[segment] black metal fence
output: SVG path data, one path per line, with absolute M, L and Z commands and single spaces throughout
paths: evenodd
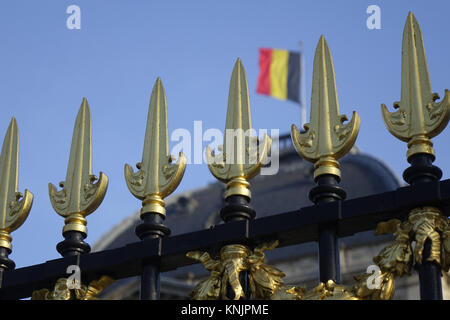
M 334 76 L 329 49 L 322 36 L 315 56 L 311 119 L 304 132 L 292 131 L 292 138 L 297 151 L 315 164 L 315 187 L 309 191 L 311 206 L 259 218 L 250 203 L 250 187 L 247 181 L 256 174 L 262 163 L 257 161 L 254 171 L 240 167 L 240 174 L 228 176 L 219 169 L 230 164 L 210 168 L 214 175 L 227 184 L 226 202 L 219 215 L 225 223 L 211 228 L 170 237 L 170 226 L 164 226 L 164 197 L 175 189 L 185 169 L 181 159 L 173 168 L 167 150 L 163 150 L 167 138 L 166 115 L 165 95 L 159 78 L 152 92 L 143 159 L 136 167 L 140 170 L 136 174 L 125 167 L 127 183 L 133 194 L 142 200 L 141 222 L 136 229 L 137 241 L 119 248 L 91 253 L 89 245 L 84 240 L 86 236 L 84 217 L 95 209 L 102 200 L 102 185 L 107 179 L 101 174 L 99 180 L 83 167 L 83 158 L 71 163 L 68 170 L 89 181 L 77 186 L 90 197 L 97 197 L 93 206 L 69 213 L 62 205 L 69 190 L 68 181 L 61 185 L 63 191 L 50 191 L 55 210 L 66 218 L 63 241 L 56 247 L 63 257 L 40 264 L 14 269 L 14 263 L 7 257 L 11 252 L 8 235 L 14 228 L 3 228 L 0 241 L 1 299 L 84 299 L 95 298 L 110 281 L 135 276 L 141 276 L 141 300 L 160 299 L 159 273 L 200 262 L 211 272 L 209 278 L 199 284 L 190 297 L 196 299 L 324 299 L 331 298 L 354 299 L 392 299 L 395 277 L 407 275 L 415 267 L 419 274 L 421 299 L 442 299 L 441 273 L 448 271 L 450 264 L 450 180 L 440 181 L 443 172 L 432 164 L 435 158 L 430 139 L 444 129 L 450 117 L 448 92 L 441 103 L 434 103 L 438 98 L 419 85 L 419 79 L 409 79 L 411 99 L 395 104 L 399 110 L 391 116 L 383 110 L 386 124 L 393 134 L 408 142 L 408 166 L 402 175 L 408 185 L 393 191 L 347 200 L 345 191 L 339 185 L 340 179 L 338 158 L 348 152 L 356 139 L 359 123 L 357 114 L 346 126 L 337 106 L 333 104 Z M 356 276 L 356 285 L 340 285 L 338 238 L 373 229 L 378 233 L 393 233 L 396 238 L 373 259 L 379 270 L 375 275 L 381 282 L 372 287 L 367 275 Z M 281 271 L 263 263 L 264 250 L 299 244 L 308 242 L 319 242 L 319 286 L 310 292 L 295 286 L 283 286 Z M 227 129 L 250 129 L 247 82 L 239 59 L 232 74 Z M 405 74 L 419 75 L 426 66 L 425 56 L 417 54 L 424 48 L 416 19 L 410 13 L 405 27 L 402 69 Z M 85 126 L 75 125 L 73 150 L 91 150 L 78 147 L 90 139 L 90 118 L 87 101 L 83 101 L 77 121 Z M 66 280 L 68 266 L 77 266 L 81 271 L 81 284 L 73 289 Z M 148 172 L 164 175 L 171 187 L 165 192 Z M 429 100 L 427 105 L 413 99 L 418 91 Z M 406 126 L 412 134 L 405 139 L 401 130 L 397 126 Z M 312 150 L 321 144 L 329 153 Z M 318 138 L 328 134 L 331 142 L 322 141 Z M 412 65 L 408 62 L 411 56 L 418 60 Z M 245 142 L 241 142 L 241 150 L 247 150 Z M 269 139 L 259 143 L 269 145 Z M 326 120 L 327 125 L 317 125 Z M 413 115 L 422 114 L 422 118 Z

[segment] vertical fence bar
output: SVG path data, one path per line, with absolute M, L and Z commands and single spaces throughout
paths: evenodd
M 431 240 L 427 238 L 422 255 L 422 263 L 416 265 L 419 274 L 420 290 L 420 294 L 421 300 L 443 300 L 441 277 L 441 266 L 432 261 L 427 261 L 431 253 Z M 404 171 L 403 176 L 405 181 L 410 184 L 413 185 L 426 182 L 437 181 L 442 177 L 442 171 L 436 166 L 432 165 L 435 157 L 430 154 L 420 153 L 412 156 L 408 159 L 411 165 L 411 166 Z
M 77 265 L 79 268 L 80 262 L 80 255 L 91 252 L 90 245 L 83 240 L 87 237 L 87 222 L 86 217 L 97 209 L 103 200 L 107 190 L 108 182 L 108 177 L 101 171 L 98 179 L 92 172 L 92 151 L 91 118 L 90 108 L 87 99 L 83 98 L 82 102 L 75 121 L 70 152 L 65 181 L 58 183 L 62 190 L 58 190 L 53 184 L 49 183 L 49 196 L 53 208 L 60 216 L 64 217 L 64 225 L 62 233 L 65 240 L 58 243 L 56 247 L 57 251 L 64 257 L 77 256 Z M 70 294 L 70 299 L 76 299 L 75 295 Z
M 141 283 L 140 300 L 160 300 L 160 272 L 159 261 L 144 261 L 142 268 Z M 163 218 L 160 214 L 152 212 L 141 214 L 143 222 L 136 227 L 136 235 L 142 240 L 159 238 L 170 235 L 170 229 L 163 224 Z
M 255 218 L 255 212 L 249 205 L 251 196 L 249 180 L 260 173 L 260 169 L 270 150 L 271 140 L 266 134 L 256 149 L 252 142 L 258 139 L 252 135 L 252 128 L 250 110 L 248 84 L 246 74 L 241 60 L 237 59 L 233 69 L 230 81 L 224 140 L 223 143 L 222 154 L 216 155 L 208 146 L 206 153 L 209 168 L 212 174 L 219 180 L 227 184 L 224 196 L 226 204 L 219 214 L 225 223 L 236 221 L 247 221 Z M 246 299 L 250 298 L 248 271 L 241 271 L 239 275 L 240 283 Z M 235 298 L 235 294 L 228 283 L 227 296 L 230 300 Z
M 3 275 L 5 270 L 12 270 L 15 268 L 15 264 L 8 256 L 11 251 L 8 251 L 8 249 L 3 247 L 0 247 L 0 288 L 2 288 L 3 280 Z
M 340 114 L 332 56 L 325 38 L 321 36 L 318 42 L 314 58 L 312 91 L 311 96 L 311 102 L 310 121 L 302 127 L 306 130 L 301 132 L 296 126 L 292 124 L 291 135 L 296 151 L 305 159 L 314 163 L 314 181 L 318 184 L 309 192 L 309 197 L 316 205 L 345 199 L 346 192 L 337 185 L 340 180 L 340 172 L 338 159 L 348 153 L 353 146 L 359 131 L 360 121 L 359 116 L 354 111 L 352 118 L 347 124 L 342 123 L 348 118 Z M 329 280 L 333 280 L 338 283 L 340 282 L 339 247 L 339 241 L 336 236 L 336 227 L 335 222 L 319 225 L 319 275 L 320 281 L 325 283 Z
M 441 170 L 432 164 L 435 159 L 435 155 L 431 139 L 439 134 L 448 124 L 450 117 L 450 92 L 446 90 L 445 95 L 440 102 L 436 102 L 439 98 L 438 94 L 432 91 L 431 84 L 425 52 L 423 37 L 417 19 L 410 11 L 404 26 L 402 43 L 401 94 L 401 100 L 394 103 L 395 111 L 389 112 L 386 106 L 382 104 L 382 113 L 386 127 L 397 138 L 408 143 L 407 159 L 411 166 L 404 171 L 403 177 L 406 182 L 413 185 L 425 182 L 438 181 L 442 175 Z M 419 271 L 421 299 L 442 300 L 442 288 L 440 276 L 441 271 L 438 262 L 427 261 L 430 256 L 430 237 L 426 234 L 422 261 L 416 261 L 416 266 Z M 438 230 L 433 226 L 433 233 Z M 420 224 L 427 223 L 422 220 Z
M 155 264 L 144 263 L 143 268 L 141 279 L 141 287 L 140 300 L 160 300 L 160 277 L 159 266 Z
M 325 226 L 321 226 L 319 232 L 319 240 L 318 244 L 319 248 L 319 281 L 325 283 L 329 280 L 333 280 L 338 283 L 340 283 L 340 272 L 339 249 L 340 251 L 339 240 L 336 236 L 336 231 L 335 226 L 331 225 L 327 225 Z
M 12 251 L 12 238 L 9 234 L 21 226 L 27 218 L 33 202 L 33 194 L 27 190 L 22 195 L 18 190 L 18 170 L 19 148 L 19 141 L 18 128 L 16 118 L 12 117 L 3 141 L 0 157 L 0 254 L 0 288 L 2 287 L 3 281 L 3 275 L 5 270 L 14 270 L 15 264 L 8 256 Z
M 325 283 L 329 280 L 333 280 L 338 283 L 340 282 L 340 263 L 339 259 L 340 255 L 340 249 L 339 240 L 336 236 L 336 224 L 324 224 L 319 227 L 319 277 L 320 281 Z M 337 185 L 338 181 L 336 176 L 330 175 L 322 175 L 317 178 L 317 186 L 312 189 L 309 194 L 310 199 L 316 204 L 322 204 L 345 199 L 346 195 L 345 191 L 338 186 Z
M 163 223 L 166 214 L 164 198 L 171 194 L 178 186 L 185 172 L 186 160 L 185 156 L 180 152 L 178 161 L 174 163 L 174 158 L 169 152 L 169 147 L 166 94 L 160 78 L 158 77 L 153 87 L 148 110 L 147 122 L 142 157 L 142 161 L 135 165 L 139 172 L 134 172 L 130 165 L 126 164 L 124 170 L 127 187 L 134 196 L 142 201 L 142 207 L 140 211 L 140 216 L 142 223 L 137 226 L 135 232 L 138 237 L 143 241 L 147 239 L 156 239 L 170 235 L 170 230 Z M 156 300 L 160 298 L 160 261 L 143 261 L 141 280 L 141 291 L 140 296 L 141 300 Z
M 250 220 L 255 217 L 255 212 L 249 205 L 249 198 L 245 197 L 241 195 L 234 195 L 226 198 L 226 205 L 221 209 L 220 214 L 222 220 L 226 223 L 236 221 L 241 221 Z M 249 299 L 250 297 L 249 277 L 247 271 L 241 271 L 239 275 L 239 279 L 244 292 L 246 298 Z M 230 299 L 234 299 L 234 292 L 228 283 L 227 290 L 227 297 Z

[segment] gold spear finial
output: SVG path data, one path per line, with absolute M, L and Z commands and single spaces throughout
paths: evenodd
M 345 155 L 351 149 L 355 142 L 359 131 L 360 123 L 360 119 L 357 113 L 353 111 L 352 119 L 346 124 L 343 123 L 348 120 L 347 116 L 339 114 L 339 104 L 337 94 L 333 61 L 329 47 L 323 35 L 319 39 L 314 58 L 311 103 L 310 121 L 303 126 L 306 132 L 300 133 L 296 126 L 292 124 L 291 133 L 291 137 L 294 145 L 298 153 L 307 160 L 315 164 L 314 179 L 317 179 L 320 175 L 329 174 L 333 175 L 340 179 L 340 173 L 338 159 Z
M 441 102 L 434 102 L 439 99 L 439 95 L 432 92 L 431 84 L 428 70 L 422 34 L 418 23 L 414 15 L 409 12 L 404 28 L 402 44 L 402 64 L 401 101 L 395 102 L 393 106 L 397 111 L 390 113 L 384 104 L 382 104 L 382 112 L 385 124 L 391 134 L 403 141 L 408 142 L 407 159 L 415 154 L 422 153 L 429 154 L 434 157 L 433 145 L 430 139 L 439 134 L 447 126 L 450 116 L 450 95 L 448 90 L 445 90 L 445 95 Z
M 207 146 L 206 153 L 209 168 L 212 174 L 219 180 L 227 184 L 227 188 L 225 194 L 225 198 L 234 195 L 241 195 L 250 199 L 251 197 L 248 180 L 259 174 L 261 166 L 265 161 L 271 146 L 271 140 L 267 134 L 264 137 L 262 142 L 258 145 L 258 138 L 253 135 L 251 123 L 249 95 L 247 80 L 244 68 L 240 59 L 237 59 L 232 72 L 230 83 L 226 121 L 224 143 L 221 148 L 222 154 L 217 155 Z
M 130 191 L 134 196 L 142 201 L 141 214 L 149 212 L 155 212 L 165 216 L 165 205 L 163 199 L 172 193 L 180 183 L 185 171 L 186 163 L 186 158 L 180 151 L 178 161 L 174 163 L 174 157 L 169 154 L 167 106 L 165 91 L 160 78 L 158 77 L 154 85 L 151 96 L 149 107 L 143 152 L 142 161 L 136 164 L 138 171 L 134 172 L 130 165 L 125 164 L 125 180 Z
M 19 144 L 18 129 L 16 120 L 13 116 L 4 139 L 0 157 L 0 214 L 1 218 L 0 223 L 0 246 L 12 250 L 11 242 L 12 240 L 10 233 L 20 227 L 27 218 L 31 208 L 33 200 L 33 194 L 26 189 L 23 196 L 18 190 L 18 152 Z
M 65 181 L 58 183 L 62 189 L 59 192 L 53 184 L 49 183 L 49 194 L 52 206 L 57 213 L 65 218 L 65 225 L 63 229 L 63 234 L 68 231 L 78 231 L 87 235 L 86 221 L 85 217 L 97 209 L 103 200 L 108 186 L 108 177 L 102 171 L 99 178 L 92 174 L 92 155 L 91 132 L 91 118 L 89 106 L 86 98 L 83 98 L 75 123 L 72 140 L 68 166 Z

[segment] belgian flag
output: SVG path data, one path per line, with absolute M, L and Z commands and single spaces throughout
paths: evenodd
M 300 86 L 301 64 L 301 56 L 300 52 L 294 52 L 286 50 L 266 48 L 261 48 L 259 51 L 259 68 L 260 72 L 258 78 L 257 93 L 271 96 L 283 100 L 289 100 L 300 103 Z

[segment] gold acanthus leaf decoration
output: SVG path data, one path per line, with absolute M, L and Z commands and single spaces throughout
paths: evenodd
M 410 237 L 411 227 L 409 223 L 401 221 L 397 219 L 392 219 L 388 221 L 379 223 L 375 231 L 375 235 L 379 235 L 393 233 L 395 238 L 395 241 L 391 243 L 383 249 L 381 251 L 373 260 L 381 269 L 399 276 L 403 276 L 405 274 L 410 274 L 411 270 L 411 262 L 412 256 L 411 241 Z
M 186 256 L 201 262 L 206 269 L 210 271 L 209 277 L 198 283 L 189 296 L 196 300 L 208 300 L 229 299 L 227 296 L 227 288 L 229 285 L 234 293 L 234 300 L 245 299 L 245 294 L 243 289 L 239 280 L 239 273 L 243 271 L 249 272 L 250 284 L 251 293 L 254 299 L 268 299 L 282 284 L 282 277 L 284 277 L 284 273 L 277 269 L 264 263 L 264 251 L 273 249 L 278 245 L 278 241 L 274 241 L 269 243 L 265 243 L 252 250 L 245 246 L 240 244 L 225 245 L 220 251 L 220 257 L 216 259 L 211 258 L 209 253 L 197 251 L 187 252 Z
M 450 267 L 450 226 L 449 219 L 441 214 L 439 208 L 429 207 L 421 207 L 411 210 L 408 216 L 408 219 L 403 222 L 397 219 L 392 219 L 386 222 L 379 223 L 374 234 L 394 234 L 395 240 L 384 248 L 381 251 L 373 260 L 381 269 L 385 273 L 390 273 L 396 276 L 410 275 L 412 263 L 423 264 L 423 252 L 426 240 L 431 240 L 431 251 L 427 261 L 431 261 L 441 265 L 443 271 L 447 272 Z M 411 243 L 415 241 L 414 252 L 412 249 Z
M 395 286 L 394 279 L 395 275 L 390 272 L 380 272 L 378 276 L 380 283 L 378 289 L 372 289 L 367 286 L 369 278 L 372 275 L 367 273 L 353 277 L 357 280 L 357 284 L 353 287 L 353 291 L 356 297 L 360 300 L 388 300 L 392 299 L 395 290 Z
M 433 261 L 441 265 L 441 233 L 448 227 L 448 219 L 441 214 L 439 209 L 431 207 L 425 207 L 412 210 L 409 215 L 408 220 L 409 223 L 414 232 L 415 237 L 414 239 L 416 243 L 414 250 L 415 263 L 422 264 L 422 255 L 425 243 L 428 238 L 431 242 L 431 250 L 430 255 L 427 259 L 427 261 Z
M 422 254 L 426 240 L 431 240 L 431 252 L 427 260 L 440 264 L 446 271 L 449 261 L 448 254 L 450 247 L 448 243 L 449 227 L 449 221 L 447 217 L 443 216 L 438 208 L 430 207 L 420 207 L 412 210 L 408 215 L 408 219 L 402 222 L 398 219 L 394 219 L 384 222 L 379 223 L 376 230 L 376 234 L 386 234 L 393 233 L 395 237 L 395 241 L 386 246 L 374 260 L 383 270 L 391 272 L 398 276 L 409 274 L 413 261 L 417 264 L 421 264 L 423 259 Z M 411 243 L 415 242 L 414 252 L 412 252 Z
M 448 272 L 450 268 L 450 224 L 448 224 L 444 231 L 442 233 L 442 252 L 441 259 L 442 267 L 443 271 Z
M 194 290 L 190 293 L 190 297 L 197 300 L 218 300 L 220 297 L 221 280 L 223 272 L 223 267 L 219 260 L 213 259 L 210 256 L 208 252 L 193 251 L 187 253 L 186 256 L 195 260 L 199 261 L 210 273 L 209 277 L 197 284 Z
M 264 251 L 273 249 L 278 245 L 278 241 L 263 244 L 252 250 L 243 245 L 228 245 L 223 247 L 219 258 L 213 260 L 207 252 L 189 252 L 187 256 L 201 262 L 210 273 L 209 277 L 198 284 L 191 294 L 192 298 L 197 300 L 212 299 L 227 299 L 227 288 L 229 284 L 235 294 L 235 299 L 246 298 L 239 280 L 239 272 L 248 271 L 250 290 L 253 299 L 296 300 L 388 300 L 393 297 L 395 289 L 394 281 L 396 276 L 410 275 L 413 261 L 418 264 L 422 263 L 422 255 L 424 244 L 428 238 L 431 242 L 431 254 L 428 260 L 441 264 L 443 270 L 448 271 L 450 267 L 450 224 L 448 218 L 442 215 L 439 209 L 432 207 L 421 207 L 412 210 L 405 221 L 394 219 L 379 223 L 375 231 L 376 235 L 393 233 L 395 240 L 384 248 L 380 252 L 373 260 L 380 269 L 377 275 L 366 273 L 354 276 L 356 282 L 352 285 L 342 285 L 330 280 L 308 291 L 303 287 L 292 286 L 283 284 L 284 273 L 276 268 L 264 263 Z M 369 285 L 371 275 L 379 281 L 377 286 L 369 289 Z M 416 244 L 413 252 L 411 244 L 414 240 Z
M 68 279 L 64 278 L 59 278 L 56 283 L 54 288 L 51 292 L 49 289 L 41 289 L 33 292 L 31 300 L 96 300 L 100 299 L 98 297 L 103 290 L 114 282 L 115 280 L 110 277 L 106 276 L 102 276 L 99 280 L 95 280 L 91 282 L 88 286 L 82 284 L 79 289 L 75 289 L 71 290 L 67 284 Z
M 282 278 L 286 275 L 283 272 L 272 266 L 265 264 L 264 261 L 265 256 L 264 253 L 265 250 L 273 250 L 278 245 L 278 241 L 273 241 L 273 242 L 265 244 L 254 249 L 253 254 L 248 257 L 247 261 L 249 264 L 250 273 L 249 278 L 250 288 L 254 299 L 269 299 L 283 284 Z
M 371 290 L 367 285 L 370 274 L 364 274 L 355 276 L 356 283 L 352 285 L 340 285 L 331 280 L 316 287 L 309 291 L 304 288 L 290 285 L 284 285 L 282 279 L 286 274 L 274 267 L 264 263 L 264 251 L 273 249 L 278 245 L 278 241 L 272 241 L 261 245 L 252 250 L 243 245 L 237 244 L 224 246 L 220 252 L 220 257 L 214 259 L 206 252 L 195 251 L 187 253 L 187 256 L 202 263 L 205 268 L 210 271 L 209 277 L 199 282 L 189 296 L 195 300 L 227 300 L 227 286 L 233 290 L 235 300 L 249 298 L 245 296 L 244 291 L 239 280 L 239 272 L 248 271 L 250 292 L 253 299 L 258 300 L 352 300 L 375 299 L 391 299 L 394 292 L 394 277 L 391 272 L 379 272 L 379 286 Z
M 308 291 L 303 287 L 289 286 L 283 285 L 269 298 L 272 300 L 389 300 L 393 297 L 394 291 L 394 274 L 387 272 L 380 272 L 379 276 L 379 286 L 370 289 L 367 284 L 371 274 L 367 273 L 354 276 L 356 282 L 352 285 L 344 285 L 338 284 L 334 281 L 330 280 L 325 283 L 321 282 L 318 286 Z

